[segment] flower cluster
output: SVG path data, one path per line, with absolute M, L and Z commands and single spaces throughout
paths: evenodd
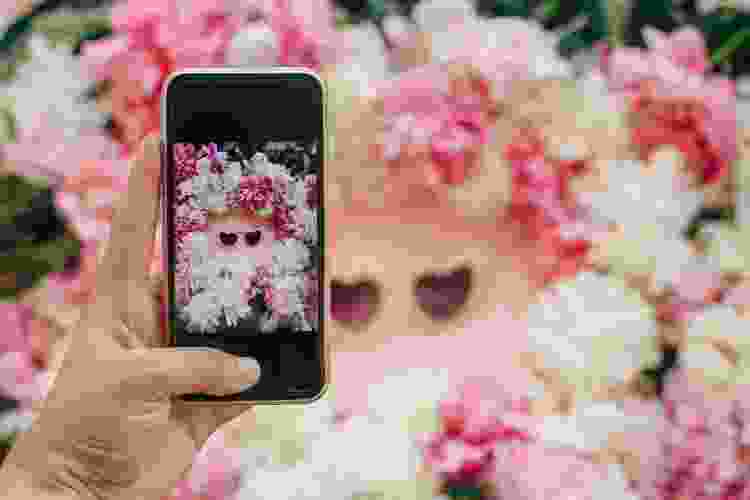
M 506 398 L 491 399 L 491 395 L 486 392 L 487 385 L 474 382 L 467 382 L 460 388 L 456 397 L 441 402 L 438 411 L 442 427 L 441 431 L 430 438 L 425 447 L 425 459 L 427 466 L 446 484 L 479 485 L 489 480 L 496 467 L 495 447 L 501 442 L 507 445 L 529 442 L 533 437 L 527 430 L 514 424 L 512 418 L 503 418 L 507 412 L 529 416 L 529 405 L 527 400 L 514 401 Z
M 240 66 L 255 65 L 270 65 L 301 66 L 316 70 L 322 69 L 324 65 L 336 62 L 339 58 L 343 38 L 334 25 L 334 12 L 330 2 L 323 0 L 273 0 L 265 2 L 259 2 L 256 19 L 239 32 L 232 38 L 227 56 L 227 64 Z
M 399 179 L 412 179 L 419 185 L 437 186 L 442 185 L 459 185 L 479 171 L 480 148 L 487 140 L 492 120 L 488 83 L 477 75 L 465 74 L 455 75 L 446 66 L 430 66 L 413 70 L 381 89 L 379 97 L 382 103 L 384 124 L 380 144 L 382 157 L 387 161 L 391 172 Z
M 750 468 L 744 460 L 742 451 L 747 445 L 747 417 L 746 402 L 742 399 L 709 399 L 706 393 L 691 385 L 683 373 L 674 372 L 665 392 L 665 417 L 662 424 L 653 429 L 653 436 L 658 444 L 643 457 L 639 490 L 644 500 L 669 500 L 681 498 L 701 498 L 721 500 L 741 498 L 747 494 Z
M 685 156 L 701 183 L 714 183 L 725 173 L 738 154 L 736 134 L 737 122 L 734 83 L 724 78 L 705 75 L 710 68 L 705 43 L 701 34 L 695 28 L 683 28 L 671 34 L 664 34 L 653 28 L 646 28 L 644 35 L 649 45 L 648 51 L 630 48 L 616 49 L 607 58 L 606 71 L 610 88 L 613 92 L 633 98 L 630 105 L 636 119 L 633 131 L 633 142 L 645 159 L 655 148 L 664 145 L 675 145 Z
M 112 101 L 113 114 L 128 130 L 127 145 L 134 148 L 145 135 L 159 128 L 159 95 L 168 75 L 174 70 L 185 67 L 222 64 L 231 39 L 245 22 L 251 6 L 247 2 L 228 0 L 218 2 L 204 1 L 185 3 L 172 0 L 142 1 L 126 0 L 118 3 L 112 11 L 112 23 L 115 35 L 110 38 L 84 43 L 82 58 L 96 80 L 113 80 Z
M 586 159 L 576 157 L 557 159 L 550 158 L 537 131 L 528 129 L 520 129 L 505 151 L 512 170 L 512 198 L 510 204 L 510 212 L 513 219 L 521 224 L 530 239 L 540 242 L 557 263 L 548 273 L 546 281 L 553 281 L 561 277 L 575 274 L 580 269 L 589 250 L 597 228 L 570 188 L 571 179 L 584 173 L 587 168 Z
M 658 361 L 656 337 L 657 325 L 653 320 L 651 310 L 636 292 L 630 289 L 623 280 L 590 272 L 583 272 L 571 279 L 560 281 L 544 292 L 529 310 L 529 331 L 530 347 L 543 356 L 545 368 L 559 370 L 561 376 L 575 391 L 575 398 L 579 401 L 589 401 L 608 387 L 628 382 L 644 365 Z

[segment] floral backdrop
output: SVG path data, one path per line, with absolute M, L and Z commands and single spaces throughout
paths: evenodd
M 6 451 L 17 433 L 28 428 L 55 375 L 81 305 L 90 300 L 98 253 L 108 237 L 113 205 L 127 185 L 128 160 L 139 140 L 159 127 L 158 95 L 169 72 L 180 68 L 213 65 L 300 65 L 319 71 L 328 86 L 331 130 L 326 168 L 328 334 L 332 353 L 332 386 L 321 400 L 307 406 L 261 407 L 214 435 L 197 457 L 191 477 L 174 491 L 175 499 L 329 498 L 347 499 L 498 498 L 750 499 L 750 369 L 750 188 L 748 116 L 750 32 L 750 5 L 739 0 L 664 1 L 410 0 L 196 0 L 188 3 L 168 0 L 21 0 L 0 6 L 0 171 L 0 283 L 3 332 L 0 338 L 0 430 Z M 300 165 L 304 147 L 265 151 L 268 164 Z M 303 238 L 310 221 L 301 216 L 280 224 Z M 163 270 L 158 255 L 151 268 L 156 290 Z M 290 173 L 305 188 L 305 168 Z

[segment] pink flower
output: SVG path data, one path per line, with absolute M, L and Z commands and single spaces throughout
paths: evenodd
M 479 148 L 486 142 L 490 123 L 488 101 L 489 88 L 486 81 L 472 75 L 464 75 L 470 88 L 459 90 L 445 67 L 435 65 L 415 69 L 380 89 L 379 95 L 387 121 L 386 128 L 380 139 L 381 154 L 389 162 L 393 175 L 400 181 L 413 177 L 417 184 L 432 186 L 441 184 L 454 185 L 463 183 L 466 178 L 476 173 Z M 424 152 L 424 165 L 412 165 L 421 161 L 410 159 L 402 162 L 407 149 L 415 147 Z
M 276 34 L 279 41 L 279 65 L 302 66 L 317 70 L 321 68 L 323 64 L 333 62 L 337 57 L 338 47 L 342 39 L 334 28 L 334 14 L 331 4 L 328 0 L 269 0 L 273 3 L 268 16 L 270 26 Z
M 101 162 L 97 170 L 121 181 L 127 180 L 127 163 L 121 160 L 122 152 L 121 148 L 98 130 L 86 130 L 74 138 L 66 136 L 65 131 L 47 124 L 48 114 L 40 114 L 37 118 L 37 123 L 31 127 L 21 130 L 17 142 L 2 145 L 2 153 L 13 170 L 19 175 L 46 176 L 52 184 L 59 184 L 67 177 L 78 178 L 81 174 L 81 162 L 96 160 Z
M 439 413 L 442 423 L 442 430 L 427 441 L 425 448 L 425 460 L 443 480 L 477 482 L 485 478 L 495 464 L 494 446 L 498 441 L 517 442 L 526 442 L 532 437 L 524 430 L 503 422 L 503 415 L 517 407 L 511 404 L 509 394 L 492 378 L 470 378 L 458 387 L 455 396 L 439 404 Z
M 187 179 L 199 175 L 199 171 L 197 167 L 196 150 L 194 144 L 184 143 L 179 143 L 174 145 L 174 159 L 176 166 L 176 180 L 178 184 Z
M 189 479 L 180 481 L 172 493 L 171 500 L 224 500 L 230 498 L 237 492 L 242 480 L 242 476 L 240 468 L 239 453 L 235 450 L 227 447 L 222 443 L 223 435 L 219 431 L 211 436 L 205 446 L 196 455 Z
M 746 281 L 738 286 L 733 288 L 728 291 L 725 297 L 725 303 L 736 306 L 750 306 L 750 281 Z
M 650 27 L 644 28 L 644 36 L 650 49 L 655 53 L 668 58 L 676 65 L 683 67 L 694 73 L 704 74 L 708 71 L 711 65 L 708 57 L 707 48 L 702 33 L 692 26 L 685 26 L 669 34 L 666 34 Z
M 174 0 L 124 0 L 115 5 L 112 16 L 115 35 L 108 39 L 84 43 L 81 58 L 95 79 L 102 80 L 113 80 L 113 114 L 125 131 L 125 142 L 131 149 L 148 133 L 158 128 L 159 118 L 159 95 L 166 78 L 173 70 L 190 66 L 221 65 L 224 61 L 225 53 L 231 39 L 245 21 L 250 7 L 242 3 L 228 0 L 217 2 L 178 2 Z
M 642 462 L 642 471 L 639 489 L 645 499 L 702 498 L 716 500 L 745 497 L 748 493 L 748 469 L 737 461 L 737 450 L 745 431 L 745 412 L 740 411 L 742 398 L 734 402 L 709 401 L 701 388 L 691 387 L 689 379 L 680 371 L 675 371 L 668 378 L 664 394 L 665 418 L 663 424 L 652 429 L 651 439 L 659 445 L 649 448 Z
M 213 500 L 223 500 L 232 496 L 240 486 L 241 474 L 239 456 L 237 450 L 226 447 L 223 436 L 220 432 L 213 434 L 204 447 L 197 455 L 193 467 L 190 480 L 190 485 L 193 492 L 204 495 L 204 497 Z
M 242 208 L 255 211 L 270 208 L 274 198 L 274 183 L 272 178 L 267 176 L 249 176 L 243 178 L 240 182 L 238 193 L 234 202 Z
M 272 217 L 276 239 L 282 239 L 298 237 L 300 232 L 299 224 L 296 222 L 290 209 L 286 204 L 274 206 Z
M 644 31 L 650 50 L 646 51 L 630 48 L 615 49 L 609 58 L 607 66 L 607 73 L 610 89 L 626 98 L 641 97 L 659 102 L 679 100 L 696 102 L 706 106 L 707 113 L 693 119 L 686 136 L 684 123 L 680 120 L 659 125 L 663 130 L 657 137 L 646 140 L 642 134 L 643 130 L 636 130 L 634 139 L 646 155 L 655 147 L 666 144 L 676 145 L 686 156 L 695 169 L 700 169 L 704 183 L 714 182 L 727 170 L 728 164 L 736 159 L 738 152 L 736 132 L 737 122 L 734 83 L 725 78 L 705 75 L 710 67 L 703 37 L 696 29 L 687 26 L 668 35 L 650 27 Z M 657 125 L 650 123 L 642 127 L 647 132 Z M 636 111 L 640 111 L 641 105 L 636 102 Z
M 3 318 L 3 334 L 0 340 L 0 392 L 10 397 L 25 401 L 32 399 L 38 395 L 33 389 L 34 375 L 32 346 L 29 337 L 29 328 L 32 314 L 29 307 L 21 304 L 2 302 L 0 306 L 0 312 Z
M 710 270 L 692 270 L 680 273 L 673 284 L 678 295 L 692 303 L 705 304 L 711 303 L 715 300 L 717 293 L 722 287 L 721 273 Z

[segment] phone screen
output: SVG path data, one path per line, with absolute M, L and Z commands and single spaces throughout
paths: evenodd
M 181 396 L 187 400 L 231 401 L 236 400 L 269 401 L 307 400 L 317 397 L 324 387 L 325 373 L 322 322 L 323 313 L 322 274 L 323 227 L 322 164 L 324 156 L 324 93 L 318 78 L 306 73 L 184 73 L 173 78 L 166 91 L 164 205 L 169 291 L 171 345 L 182 347 L 214 347 L 239 356 L 252 356 L 260 362 L 262 374 L 257 385 L 242 394 L 219 397 L 197 394 Z

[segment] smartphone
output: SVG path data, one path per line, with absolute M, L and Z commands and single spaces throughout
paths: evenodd
M 305 69 L 277 68 L 258 70 L 200 68 L 172 73 L 163 90 L 161 101 L 163 255 L 166 260 L 169 346 L 179 347 L 211 347 L 239 356 L 252 356 L 262 365 L 259 383 L 242 393 L 219 397 L 205 394 L 180 395 L 181 400 L 198 403 L 308 403 L 321 397 L 327 386 L 329 372 L 323 321 L 324 315 L 323 273 L 324 225 L 323 167 L 326 154 L 325 87 L 318 75 Z

